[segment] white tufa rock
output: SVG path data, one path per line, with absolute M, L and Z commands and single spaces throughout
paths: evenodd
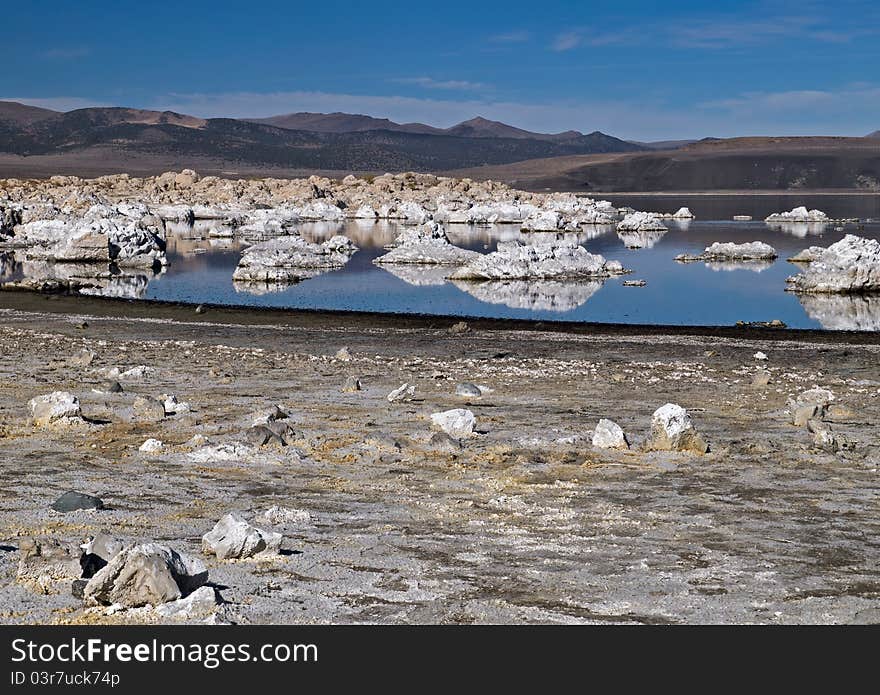
M 599 419 L 599 421 L 592 437 L 592 446 L 605 449 L 629 449 L 629 444 L 622 428 L 616 423 L 608 419 Z
M 149 454 L 156 453 L 162 450 L 163 446 L 163 441 L 153 438 L 149 438 L 143 442 L 139 448 L 140 452 Z
M 729 242 L 716 242 L 705 248 L 701 254 L 695 256 L 684 254 L 677 256 L 675 260 L 687 262 L 692 261 L 729 261 L 774 260 L 777 256 L 777 251 L 771 246 L 761 241 L 754 241 L 740 244 Z
M 57 421 L 77 418 L 81 416 L 80 404 L 76 396 L 64 391 L 56 391 L 49 394 L 36 397 L 30 400 L 28 404 L 33 424 L 38 427 L 45 427 Z
M 320 244 L 313 244 L 298 236 L 290 236 L 274 238 L 251 246 L 243 254 L 233 275 L 233 280 L 241 282 L 290 283 L 313 277 L 331 269 L 344 266 L 358 249 L 347 237 L 338 235 Z
M 218 559 L 240 559 L 254 557 L 264 557 L 278 554 L 282 538 L 280 533 L 262 530 L 252 525 L 238 515 L 230 513 L 221 518 L 210 532 L 206 533 L 202 539 L 202 549 L 204 553 L 216 555 Z
M 790 211 L 786 211 L 769 215 L 765 220 L 767 222 L 825 222 L 829 221 L 828 215 L 818 209 L 810 210 L 803 206 L 794 208 Z
M 617 224 L 617 231 L 667 231 L 667 229 L 653 214 L 646 212 L 634 212 L 625 216 L 622 221 Z
M 311 514 L 307 511 L 298 509 L 283 507 L 277 505 L 273 505 L 262 512 L 255 517 L 255 521 L 271 526 L 281 526 L 292 525 L 299 526 L 311 523 Z
M 608 261 L 601 255 L 589 253 L 585 248 L 573 242 L 561 242 L 527 245 L 517 241 L 499 242 L 495 252 L 480 256 L 450 275 L 451 279 L 478 281 L 489 280 L 510 280 L 540 278 L 546 279 L 569 278 L 598 279 L 626 273 L 618 261 Z
M 415 394 L 416 386 L 405 383 L 399 387 L 390 392 L 386 397 L 388 402 L 390 403 L 398 401 L 407 401 L 412 399 Z
M 676 404 L 668 403 L 655 411 L 652 417 L 650 438 L 648 444 L 648 448 L 654 450 L 689 451 L 701 454 L 708 452 L 708 446 L 700 435 L 696 432 L 690 417 L 685 409 Z
M 443 227 L 435 221 L 411 230 L 406 230 L 398 236 L 392 249 L 387 253 L 373 260 L 375 264 L 409 264 L 462 265 L 480 256 L 478 252 L 460 248 L 451 244 Z
M 767 360 L 768 356 L 763 352 L 762 351 L 758 351 L 753 355 L 754 359 L 759 360 Z
M 452 409 L 447 411 L 432 414 L 431 417 L 433 427 L 442 431 L 451 437 L 458 439 L 469 437 L 473 432 L 476 425 L 476 419 L 472 411 L 465 409 Z
M 807 293 L 857 293 L 880 292 L 880 241 L 860 237 L 848 234 L 838 242 L 830 246 L 806 267 L 801 274 L 787 278 L 789 289 L 796 292 Z

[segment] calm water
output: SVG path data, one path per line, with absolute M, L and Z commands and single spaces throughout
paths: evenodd
M 361 249 L 344 268 L 286 287 L 234 284 L 231 278 L 244 246 L 235 239 L 198 239 L 208 228 L 180 229 L 168 237 L 168 271 L 141 284 L 137 294 L 152 299 L 297 308 L 340 309 L 534 319 L 660 324 L 731 325 L 738 321 L 768 321 L 779 318 L 791 327 L 841 329 L 880 330 L 880 298 L 859 297 L 804 298 L 784 291 L 786 277 L 799 272 L 799 267 L 784 260 L 810 245 L 828 246 L 849 232 L 880 239 L 880 196 L 842 196 L 811 198 L 788 196 L 696 196 L 685 197 L 610 196 L 615 204 L 664 212 L 687 204 L 700 218 L 689 223 L 664 222 L 670 230 L 650 247 L 634 250 L 626 248 L 613 227 L 590 228 L 575 237 L 590 251 L 619 261 L 634 273 L 602 282 L 566 282 L 452 283 L 443 278 L 450 269 L 426 266 L 376 266 L 372 262 L 398 234 L 396 225 L 388 222 L 302 225 L 301 233 L 315 242 L 340 232 L 351 237 Z M 776 262 L 733 265 L 674 262 L 676 254 L 697 254 L 714 241 L 748 242 L 759 240 L 775 246 L 780 256 Z M 836 216 L 874 218 L 859 229 L 853 224 L 838 232 L 833 225 L 771 228 L 761 220 L 767 213 L 790 208 L 798 204 L 821 208 Z M 557 235 L 521 234 L 516 226 L 473 227 L 450 224 L 448 231 L 453 243 L 482 252 L 492 251 L 499 240 L 552 238 Z M 754 214 L 760 221 L 731 222 L 732 214 Z M 646 287 L 623 287 L 626 279 L 646 280 Z

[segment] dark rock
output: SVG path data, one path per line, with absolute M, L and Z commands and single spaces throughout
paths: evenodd
M 123 392 L 123 388 L 119 382 L 114 380 L 111 380 L 104 383 L 101 388 L 102 392 L 113 393 L 119 393 Z
M 88 578 L 84 579 L 77 579 L 72 582 L 71 587 L 71 593 L 74 598 L 82 600 L 84 596 L 84 591 L 85 587 L 88 582 Z
M 74 491 L 68 491 L 59 497 L 51 506 L 52 509 L 61 513 L 85 509 L 104 509 L 104 503 L 100 498 L 90 495 Z

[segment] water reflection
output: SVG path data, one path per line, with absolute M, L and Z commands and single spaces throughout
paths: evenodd
M 603 281 L 571 281 L 565 282 L 546 280 L 520 280 L 471 282 L 455 280 L 451 281 L 457 288 L 483 302 L 491 304 L 502 304 L 510 308 L 559 312 L 570 311 L 586 303 L 604 285 Z
M 820 236 L 824 234 L 830 225 L 822 222 L 768 222 L 767 226 L 772 230 L 780 232 L 799 238 L 804 238 L 811 235 L 816 236 Z
M 774 265 L 774 261 L 758 260 L 733 260 L 729 261 L 715 261 L 705 262 L 705 267 L 716 272 L 728 272 L 740 270 L 747 270 L 758 273 L 762 272 L 770 268 Z
M 622 230 L 617 232 L 618 237 L 628 249 L 652 249 L 668 232 L 661 230 L 643 231 L 626 231 Z
M 455 266 L 405 264 L 383 264 L 379 267 L 410 285 L 418 287 L 439 286 L 447 282 L 446 278 L 455 270 Z
M 819 322 L 822 327 L 829 330 L 843 330 L 876 331 L 880 330 L 880 295 L 841 295 L 819 294 L 805 294 L 797 296 L 809 317 Z

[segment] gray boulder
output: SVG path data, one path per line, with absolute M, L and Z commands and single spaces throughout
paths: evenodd
M 203 553 L 216 555 L 218 559 L 239 559 L 260 556 L 270 556 L 278 553 L 282 539 L 282 534 L 257 528 L 238 515 L 230 513 L 221 518 L 212 530 L 204 535 L 202 541 Z
M 87 605 L 101 605 L 120 604 L 125 607 L 154 606 L 182 598 L 206 582 L 209 574 L 203 563 L 178 552 L 166 546 L 155 543 L 148 543 L 125 548 L 114 557 L 88 581 L 83 592 L 84 600 Z

